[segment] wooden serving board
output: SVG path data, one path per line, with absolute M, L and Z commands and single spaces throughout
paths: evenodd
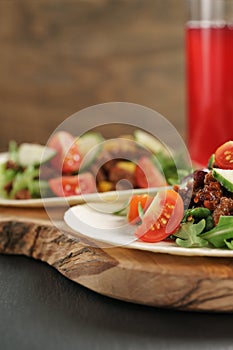
M 60 230 L 53 226 L 43 209 L 0 208 L 0 254 L 18 254 L 23 255 L 46 262 L 68 278 L 94 291 L 110 297 L 126 301 L 160 307 L 188 310 L 202 311 L 233 312 L 233 259 L 227 258 L 187 257 L 175 256 L 122 248 L 100 248 L 81 236 L 75 239 L 66 231 Z M 57 218 L 63 216 L 62 208 L 57 211 Z

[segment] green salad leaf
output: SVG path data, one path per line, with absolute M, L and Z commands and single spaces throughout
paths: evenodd
M 187 248 L 196 248 L 208 246 L 208 241 L 199 236 L 203 231 L 205 229 L 206 223 L 204 219 L 203 219 L 196 224 L 195 225 L 193 220 L 189 222 L 181 224 L 181 226 L 179 230 L 175 233 L 172 235 L 177 238 L 176 239 L 176 244 L 179 246 Z
M 39 169 L 32 166 L 28 166 L 23 172 L 18 172 L 15 177 L 13 182 L 12 189 L 10 193 L 10 197 L 13 198 L 16 194 L 19 191 L 23 189 L 28 189 L 32 192 L 34 191 L 34 187 L 33 187 L 35 180 L 34 179 L 39 177 Z M 37 179 L 36 181 L 39 182 Z
M 226 245 L 229 249 L 233 250 L 233 240 L 229 241 L 225 240 L 224 241 Z
M 195 219 L 202 219 L 208 217 L 210 214 L 211 216 L 211 211 L 209 209 L 201 207 L 197 207 L 197 208 L 186 209 L 185 212 L 182 222 L 186 222 L 189 217 L 191 217 Z
M 232 249 L 233 249 L 233 216 L 221 216 L 219 221 L 217 225 L 211 230 L 201 235 L 201 237 L 211 243 L 214 247 L 219 248 L 229 247 L 227 248 Z
M 5 186 L 13 181 L 14 178 L 16 174 L 16 171 L 13 169 L 7 169 L 5 163 L 1 163 L 0 166 L 0 196 L 4 198 L 7 198 L 7 191 L 5 190 Z
M 168 154 L 161 151 L 158 151 L 157 153 L 153 155 L 151 159 L 154 164 L 157 168 L 161 170 L 162 174 L 164 174 L 165 177 L 169 185 L 174 185 L 178 183 L 179 183 L 179 181 L 190 173 L 191 173 L 192 169 L 183 169 L 184 162 L 182 162 L 182 154 L 181 157 L 180 162 L 178 165 L 176 160 L 176 162 L 175 162 L 172 156 Z M 179 158 L 178 156 L 177 159 Z

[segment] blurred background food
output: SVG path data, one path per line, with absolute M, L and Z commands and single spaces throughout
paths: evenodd
M 9 140 L 45 143 L 51 133 L 64 119 L 83 108 L 100 103 L 114 101 L 123 101 L 141 104 L 156 110 L 169 119 L 184 137 L 185 131 L 184 116 L 185 112 L 184 59 L 184 42 L 185 0 L 37 0 L 0 0 L 0 113 L 1 127 L 0 150 L 6 150 Z

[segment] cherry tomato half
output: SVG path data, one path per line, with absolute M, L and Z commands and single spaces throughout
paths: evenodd
M 146 211 L 153 200 L 153 197 L 150 196 L 146 194 L 142 194 L 144 195 L 133 195 L 130 200 L 129 206 L 128 217 L 128 222 L 131 224 L 135 224 L 139 223 L 141 219 L 140 219 L 138 211 L 139 202 L 140 204 L 145 213 Z
M 53 135 L 48 144 L 49 147 L 55 149 L 57 152 L 57 154 L 51 161 L 52 166 L 59 171 L 64 174 L 69 174 L 78 171 L 81 163 L 81 157 L 79 152 L 78 147 L 73 136 L 67 132 L 61 131 Z
M 137 166 L 135 172 L 135 177 L 137 186 L 140 188 L 157 187 L 166 186 L 166 180 L 164 177 L 149 158 L 144 156 L 144 157 L 140 158 L 137 164 Z
M 184 213 L 184 206 L 183 201 L 179 194 L 173 190 L 165 190 L 167 191 L 162 191 L 157 194 L 143 218 L 142 223 L 136 230 L 135 235 L 141 240 L 147 242 L 153 243 L 158 242 L 163 240 L 173 233 L 177 230 L 183 217 Z
M 215 153 L 215 162 L 218 167 L 222 169 L 233 169 L 233 141 L 229 141 L 225 143 L 218 148 Z
M 59 197 L 64 197 L 75 195 L 85 194 L 90 193 L 94 193 L 96 190 L 96 186 L 94 176 L 90 173 L 82 173 L 82 174 L 74 176 L 65 176 L 54 178 L 48 180 L 50 188 L 55 195 Z

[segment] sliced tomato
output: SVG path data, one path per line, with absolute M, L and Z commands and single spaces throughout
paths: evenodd
M 74 176 L 65 176 L 54 178 L 48 180 L 50 188 L 55 195 L 59 197 L 64 197 L 83 194 L 92 193 L 96 192 L 96 185 L 94 176 L 91 173 L 87 172 L 88 173 L 84 173 Z
M 139 159 L 135 172 L 135 177 L 137 186 L 141 188 L 156 187 L 166 186 L 167 185 L 165 177 L 160 172 L 153 163 L 150 158 L 146 157 L 143 157 Z
M 51 139 L 49 140 L 48 145 L 49 147 L 54 149 L 57 151 L 57 155 L 51 160 L 51 165 L 60 172 L 64 174 L 68 174 L 73 173 L 78 171 L 81 163 L 81 157 L 78 148 L 77 144 L 75 142 L 75 138 L 69 133 L 64 131 L 60 131 L 53 135 Z
M 218 167 L 222 169 L 233 169 L 233 141 L 229 141 L 225 143 L 218 148 L 215 153 L 215 162 Z
M 136 230 L 135 235 L 141 240 L 147 242 L 153 243 L 158 242 L 163 240 L 176 231 L 179 227 L 184 214 L 184 206 L 183 201 L 179 194 L 173 190 L 165 190 L 167 191 L 162 191 L 157 194 L 143 218 L 142 223 Z
M 142 194 L 144 195 L 133 195 L 130 200 L 129 206 L 128 217 L 128 222 L 131 224 L 135 224 L 139 223 L 141 219 L 140 219 L 138 210 L 139 204 L 139 202 L 141 206 L 145 213 L 146 211 L 153 200 L 153 197 L 150 196 L 146 194 Z

